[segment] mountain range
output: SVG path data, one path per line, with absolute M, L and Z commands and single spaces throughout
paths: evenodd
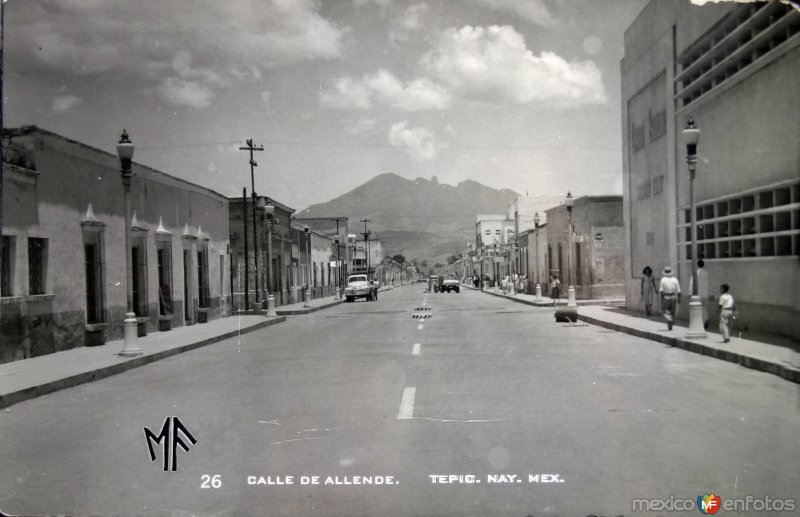
M 518 196 L 516 192 L 506 189 L 496 190 L 471 180 L 462 182 L 455 186 L 439 183 L 435 176 L 429 180 L 422 178 L 410 180 L 393 173 L 385 173 L 377 176 L 351 191 L 325 203 L 312 205 L 298 213 L 296 217 L 349 217 L 349 233 L 363 233 L 364 227 L 360 220 L 369 218 L 368 229 L 374 238 L 380 239 L 384 247 L 384 255 L 391 256 L 401 252 L 408 259 L 426 260 L 432 266 L 435 262 L 446 263 L 447 256 L 463 251 L 466 241 L 473 241 L 477 214 L 505 214 L 508 207 Z

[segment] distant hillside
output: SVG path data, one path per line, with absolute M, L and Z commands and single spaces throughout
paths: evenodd
M 477 213 L 505 213 L 508 205 L 518 196 L 514 191 L 492 189 L 474 181 L 464 181 L 455 186 L 439 184 L 436 178 L 408 180 L 392 173 L 379 175 L 351 191 L 328 202 L 311 206 L 297 213 L 297 218 L 312 217 L 345 216 L 350 218 L 350 233 L 363 232 L 363 225 L 359 219 L 370 218 L 369 230 L 384 242 L 386 254 L 393 255 L 403 249 L 407 259 L 427 260 L 431 265 L 437 260 L 441 262 L 450 254 L 463 250 L 465 242 L 473 240 Z

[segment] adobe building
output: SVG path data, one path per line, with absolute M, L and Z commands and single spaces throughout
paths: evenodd
M 1 363 L 121 339 L 127 304 L 127 288 L 132 290 L 140 334 L 203 322 L 229 314 L 229 276 L 227 199 L 218 193 L 139 164 L 132 164 L 131 205 L 133 220 L 125 222 L 123 185 L 119 157 L 34 126 L 3 130 L 4 157 L 2 250 L 0 284 L 0 357 Z M 133 265 L 133 282 L 128 286 L 126 269 L 125 224 L 131 224 L 132 236 L 130 254 Z
M 729 2 L 696 6 L 685 0 L 652 0 L 624 34 L 624 57 L 621 63 L 624 218 L 625 236 L 627 243 L 625 288 L 627 308 L 639 311 L 642 270 L 649 265 L 658 277 L 667 264 L 676 270 L 684 294 L 689 292 L 691 269 L 689 175 L 682 132 L 691 116 L 700 133 L 696 177 L 693 184 L 696 199 L 698 258 L 703 258 L 713 295 L 721 283 L 729 283 L 744 325 L 753 330 L 800 337 L 800 262 L 800 96 L 796 95 L 800 68 L 800 11 L 786 2 L 742 3 Z M 688 317 L 688 296 L 684 297 L 678 316 Z
M 304 217 L 298 217 L 296 220 L 311 227 L 316 232 L 329 238 L 333 244 L 332 274 L 333 278 L 332 282 L 334 286 L 338 284 L 342 288 L 344 288 L 344 283 L 349 270 L 349 254 L 350 248 L 347 244 L 347 236 L 349 233 L 349 218 L 342 216 L 332 216 L 328 217 L 316 217 L 312 218 Z M 339 248 L 337 253 L 337 239 Z
M 245 310 L 245 269 L 249 276 L 247 281 L 249 309 L 254 309 L 258 289 L 258 301 L 266 305 L 265 291 L 273 294 L 276 306 L 295 303 L 291 280 L 287 273 L 298 258 L 299 250 L 292 238 L 291 224 L 295 210 L 273 199 L 263 196 L 257 196 L 256 219 L 256 233 L 258 248 L 258 270 L 256 267 L 253 234 L 253 195 L 248 194 L 247 204 L 243 202 L 242 197 L 229 199 L 229 219 L 232 262 L 231 275 L 232 296 L 235 310 Z M 274 208 L 271 220 L 267 217 L 263 205 L 271 204 Z M 245 268 L 245 241 L 247 241 L 249 262 Z M 269 254 L 271 238 L 272 255 Z M 271 268 L 267 264 L 267 260 L 271 260 Z M 258 272 L 258 285 L 256 279 L 256 272 Z M 244 214 L 246 208 L 246 225 Z
M 549 292 L 548 251 L 547 224 L 540 222 L 538 226 L 533 228 L 522 231 L 519 236 L 519 250 L 522 266 L 522 272 L 527 278 L 527 294 L 535 294 L 535 290 L 536 284 L 540 284 L 543 296 L 546 296 Z M 541 220 L 545 218 L 544 215 L 540 215 Z M 542 214 L 547 213 L 543 210 Z
M 549 274 L 557 276 L 562 283 L 562 293 L 566 294 L 567 286 L 574 285 L 577 299 L 621 299 L 624 295 L 624 283 L 625 273 L 624 264 L 625 246 L 623 226 L 622 196 L 584 196 L 574 200 L 570 217 L 567 205 L 563 204 L 547 210 L 546 257 Z M 573 236 L 570 240 L 570 222 Z
M 506 219 L 513 221 L 513 229 L 517 245 L 511 251 L 511 268 L 513 272 L 526 275 L 530 279 L 530 272 L 536 270 L 535 257 L 531 260 L 529 256 L 529 244 L 535 254 L 535 247 L 536 241 L 527 236 L 527 232 L 535 229 L 537 214 L 540 228 L 546 225 L 546 210 L 557 205 L 563 201 L 563 196 L 549 196 L 541 195 L 529 196 L 526 192 L 526 196 L 519 196 L 508 206 Z

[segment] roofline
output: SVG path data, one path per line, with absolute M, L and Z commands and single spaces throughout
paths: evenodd
M 279 208 L 292 214 L 296 213 L 296 209 L 290 207 L 280 202 L 269 196 L 263 195 L 257 195 L 258 199 L 262 198 L 267 199 L 275 206 Z M 228 197 L 229 203 L 236 203 L 234 202 L 242 203 L 242 197 L 240 196 L 235 197 Z M 252 199 L 252 195 L 248 196 L 248 200 Z
M 63 140 L 77 146 L 117 159 L 119 159 L 119 157 L 109 152 L 89 145 L 35 125 L 25 125 L 14 128 L 2 128 L 3 139 L 7 136 L 26 136 L 35 133 L 39 133 Z M 222 194 L 211 189 L 153 168 L 132 160 L 132 164 L 141 169 L 160 175 L 165 176 L 172 180 L 186 184 L 219 197 L 223 200 L 228 200 L 228 198 Z M 132 172 L 136 173 L 135 168 Z

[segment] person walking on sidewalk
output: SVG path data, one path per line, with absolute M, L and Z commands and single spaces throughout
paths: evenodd
M 560 281 L 557 276 L 553 275 L 551 278 L 551 296 L 553 300 L 553 306 L 555 306 L 557 302 L 560 297 Z
M 729 284 L 721 284 L 720 289 L 721 295 L 720 295 L 718 307 L 719 317 L 719 329 L 724 343 L 728 343 L 730 340 L 730 333 L 731 325 L 733 322 L 733 316 L 735 308 L 733 296 L 729 292 Z
M 652 313 L 652 306 L 656 296 L 657 289 L 652 269 L 647 265 L 643 270 L 643 276 L 641 284 L 641 295 L 645 305 L 646 315 L 649 317 Z
M 662 277 L 660 281 L 659 291 L 661 296 L 661 306 L 664 317 L 668 325 L 668 330 L 672 330 L 674 322 L 677 306 L 680 302 L 681 294 L 680 285 L 677 279 L 673 277 L 671 266 L 666 266 L 662 273 Z

